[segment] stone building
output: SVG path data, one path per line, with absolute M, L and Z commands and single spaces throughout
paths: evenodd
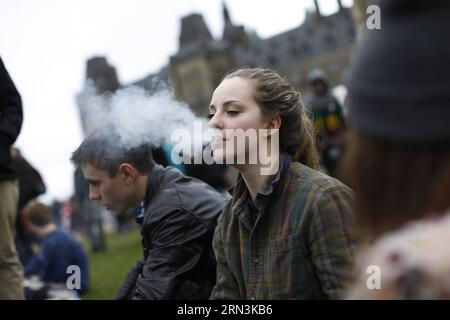
M 201 15 L 197 14 L 192 14 L 182 19 L 178 52 L 170 58 L 169 73 L 177 98 L 188 103 L 197 115 L 206 115 L 208 111 L 207 107 L 213 90 L 219 83 L 225 73 L 231 69 L 243 66 L 257 66 L 275 69 L 286 75 L 290 82 L 302 92 L 306 92 L 308 88 L 307 75 L 312 68 L 319 67 L 328 75 L 332 84 L 340 84 L 348 64 L 349 56 L 355 40 L 355 30 L 350 8 L 344 8 L 339 0 L 339 11 L 329 16 L 322 15 L 315 0 L 316 10 L 313 12 L 307 12 L 305 21 L 298 27 L 266 39 L 260 39 L 246 32 L 243 26 L 234 25 L 230 17 L 229 11 L 224 4 L 223 11 L 224 26 L 223 35 L 220 39 L 213 39 Z
M 341 83 L 349 61 L 349 56 L 356 37 L 354 24 L 350 8 L 343 7 L 340 0 L 337 0 L 340 9 L 334 14 L 327 16 L 322 15 L 315 0 L 315 11 L 306 11 L 306 19 L 297 27 L 266 39 L 261 39 L 253 33 L 247 32 L 244 26 L 235 25 L 225 4 L 223 6 L 224 27 L 222 36 L 217 40 L 213 37 L 201 14 L 194 13 L 182 18 L 178 51 L 171 57 L 167 66 L 162 67 L 159 73 L 150 75 L 132 83 L 151 91 L 154 87 L 156 79 L 168 82 L 173 87 L 176 98 L 187 103 L 198 116 L 205 116 L 208 112 L 208 106 L 213 89 L 219 84 L 225 73 L 234 68 L 244 66 L 273 68 L 284 74 L 295 87 L 303 93 L 309 91 L 307 77 L 311 69 L 317 67 L 322 69 L 328 76 L 333 86 Z M 97 89 L 97 93 L 112 92 L 123 86 L 130 84 L 119 84 L 114 68 L 102 57 L 94 57 L 87 62 L 86 78 L 92 79 Z

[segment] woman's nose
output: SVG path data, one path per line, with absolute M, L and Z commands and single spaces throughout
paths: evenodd
M 221 129 L 223 129 L 223 122 L 220 118 L 220 116 L 217 111 L 209 121 L 209 125 L 214 128 Z

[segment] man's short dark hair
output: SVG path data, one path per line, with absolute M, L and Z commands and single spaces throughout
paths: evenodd
M 138 172 L 142 174 L 148 173 L 155 163 L 152 156 L 151 147 L 149 144 L 142 144 L 138 146 L 129 148 L 120 145 L 120 137 L 117 131 L 108 127 L 104 127 L 94 131 L 86 138 L 72 155 L 71 160 L 77 167 L 81 167 L 82 165 L 89 164 L 103 171 L 107 171 L 112 178 L 116 174 L 119 167 L 122 163 L 128 163 L 135 167 Z

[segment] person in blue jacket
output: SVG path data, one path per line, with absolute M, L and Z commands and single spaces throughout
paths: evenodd
M 32 232 L 36 234 L 40 239 L 40 249 L 38 253 L 31 258 L 25 266 L 25 277 L 37 276 L 45 285 L 43 290 L 36 292 L 32 290 L 25 290 L 25 295 L 27 299 L 44 299 L 48 298 L 48 290 L 55 288 L 73 289 L 79 295 L 87 291 L 88 285 L 88 264 L 87 257 L 83 248 L 77 239 L 71 234 L 57 227 L 53 220 L 52 212 L 50 207 L 36 201 L 31 201 L 24 209 L 24 217 L 28 224 Z M 80 277 L 78 279 L 71 276 Z

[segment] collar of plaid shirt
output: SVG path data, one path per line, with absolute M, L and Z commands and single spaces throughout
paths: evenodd
M 254 204 L 261 215 L 265 212 L 262 209 L 265 205 L 273 192 L 276 188 L 280 180 L 292 162 L 292 156 L 284 151 L 280 156 L 280 166 L 276 173 L 267 177 L 258 192 Z M 251 231 L 253 224 L 254 226 L 253 220 L 250 216 L 249 210 L 246 210 L 242 207 L 246 206 L 246 202 L 249 197 L 248 190 L 241 175 L 239 173 L 235 187 L 232 194 L 237 194 L 242 195 L 236 201 L 233 207 L 233 211 L 237 218 L 242 221 L 247 228 Z

